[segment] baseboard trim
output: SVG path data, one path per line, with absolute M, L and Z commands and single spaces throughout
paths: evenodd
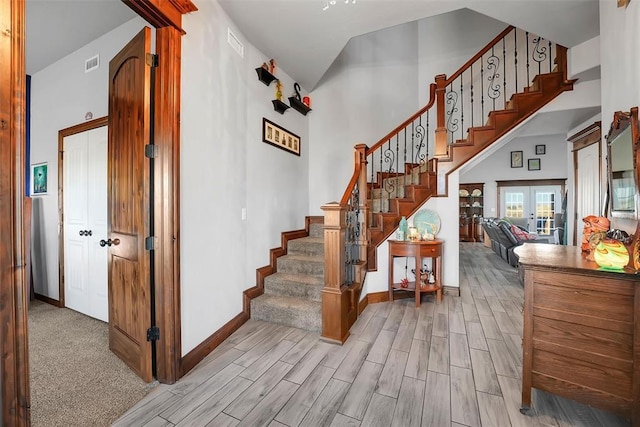
M 38 293 L 34 293 L 34 295 L 35 299 L 36 299 L 59 308 L 60 308 L 64 307 L 60 304 L 60 301 L 56 300 L 44 295 Z
M 360 300 L 360 301 L 358 305 L 358 316 L 362 313 L 367 306 L 368 306 L 369 302 L 368 296 Z
M 182 377 L 192 369 L 226 339 L 244 324 L 249 318 L 244 312 L 241 312 L 197 346 L 180 359 L 180 377 Z
M 445 296 L 446 295 L 451 295 L 455 296 L 460 297 L 460 287 L 450 286 L 444 286 L 443 291 Z
M 375 292 L 367 294 L 367 297 L 362 300 L 359 304 L 359 313 L 361 313 L 368 304 L 373 304 L 378 303 L 385 302 L 389 301 L 389 295 L 388 291 L 382 291 L 380 292 Z M 443 291 L 444 295 L 460 296 L 460 288 L 452 286 L 444 286 Z M 413 298 L 416 296 L 411 292 L 406 291 L 404 296 L 401 292 L 397 292 L 396 299 Z M 364 300 L 367 303 L 363 303 Z
M 366 298 L 368 302 L 368 304 L 373 304 L 383 302 L 385 302 L 389 300 L 389 295 L 388 291 L 383 291 L 381 292 L 369 293 Z
M 264 278 L 267 276 L 276 272 L 277 258 L 287 254 L 287 245 L 289 240 L 305 237 L 309 235 L 310 224 L 315 223 L 323 223 L 324 217 L 320 216 L 307 216 L 305 219 L 305 229 L 281 232 L 281 246 L 279 247 L 270 249 L 270 264 L 257 269 L 256 272 L 256 285 L 243 291 L 243 310 L 232 319 L 184 356 L 180 360 L 180 377 L 184 376 L 217 347 L 234 332 L 242 326 L 251 317 L 250 300 L 264 294 Z

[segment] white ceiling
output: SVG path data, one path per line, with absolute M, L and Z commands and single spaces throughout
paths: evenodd
M 384 28 L 444 13 L 465 7 L 529 31 L 569 47 L 573 46 L 599 35 L 599 0 L 358 0 L 353 4 L 340 0 L 326 11 L 321 10 L 325 0 L 217 0 L 248 41 L 269 57 L 275 58 L 280 66 L 308 91 L 314 88 L 348 41 L 353 37 Z M 137 15 L 120 0 L 26 0 L 27 16 L 26 65 L 28 74 L 33 74 Z M 535 120 L 526 129 L 526 134 L 536 134 L 535 128 L 545 129 L 546 134 L 552 129 L 562 134 L 598 112 L 593 109 L 584 110 Z M 210 0 L 193 0 L 196 5 L 201 2 Z M 537 126 L 539 120 L 544 124 Z
M 32 75 L 104 34 L 137 16 L 131 9 L 119 0 L 26 0 L 26 68 L 27 74 Z
M 249 41 L 267 56 L 275 59 L 290 76 L 308 91 L 313 90 L 350 38 L 387 27 L 437 15 L 461 8 L 468 8 L 496 19 L 534 33 L 567 47 L 572 47 L 599 34 L 599 0 L 357 0 L 355 4 L 339 0 L 327 10 L 323 11 L 324 0 L 217 0 Z

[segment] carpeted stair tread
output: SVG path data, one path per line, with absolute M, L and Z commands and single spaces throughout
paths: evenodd
M 257 320 L 261 320 L 269 322 L 303 329 L 311 331 L 320 331 L 321 327 L 321 303 L 316 301 L 311 301 L 299 298 L 265 294 L 252 300 L 251 305 L 251 318 Z
M 320 237 L 305 237 L 303 238 L 296 239 L 288 242 L 287 250 L 288 254 L 296 254 L 316 256 L 324 256 L 324 239 Z
M 314 276 L 324 277 L 324 256 L 311 256 L 299 254 L 288 254 L 277 259 L 277 272 L 300 274 L 308 274 Z
M 264 290 L 266 294 L 273 295 L 290 296 L 300 298 L 306 298 L 310 300 L 317 301 L 321 301 L 321 292 L 324 285 L 324 280 L 322 277 L 306 275 L 283 273 L 277 272 L 264 278 Z

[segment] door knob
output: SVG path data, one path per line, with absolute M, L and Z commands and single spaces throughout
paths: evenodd
M 87 232 L 85 229 L 85 235 L 88 236 L 92 236 L 92 230 L 88 230 Z
M 115 246 L 119 245 L 120 241 L 120 240 L 116 238 L 117 239 L 109 239 L 105 241 L 104 239 L 101 239 L 99 243 L 101 247 L 114 245 Z

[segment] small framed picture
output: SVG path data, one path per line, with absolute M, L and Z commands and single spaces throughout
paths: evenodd
M 536 145 L 535 148 L 535 154 L 538 155 L 542 155 L 546 154 L 546 145 L 542 144 L 544 145 Z
M 511 151 L 511 168 L 519 168 L 523 167 L 523 151 Z
M 531 158 L 533 159 L 528 159 L 528 170 L 532 171 L 539 170 L 541 169 L 540 160 L 539 158 Z
M 263 117 L 262 137 L 264 142 L 282 149 L 300 157 L 300 137 L 275 123 Z
M 47 161 L 43 163 L 33 164 L 31 166 L 31 174 L 30 178 L 31 182 L 31 196 L 36 196 L 43 195 L 47 194 L 48 190 L 48 166 Z

